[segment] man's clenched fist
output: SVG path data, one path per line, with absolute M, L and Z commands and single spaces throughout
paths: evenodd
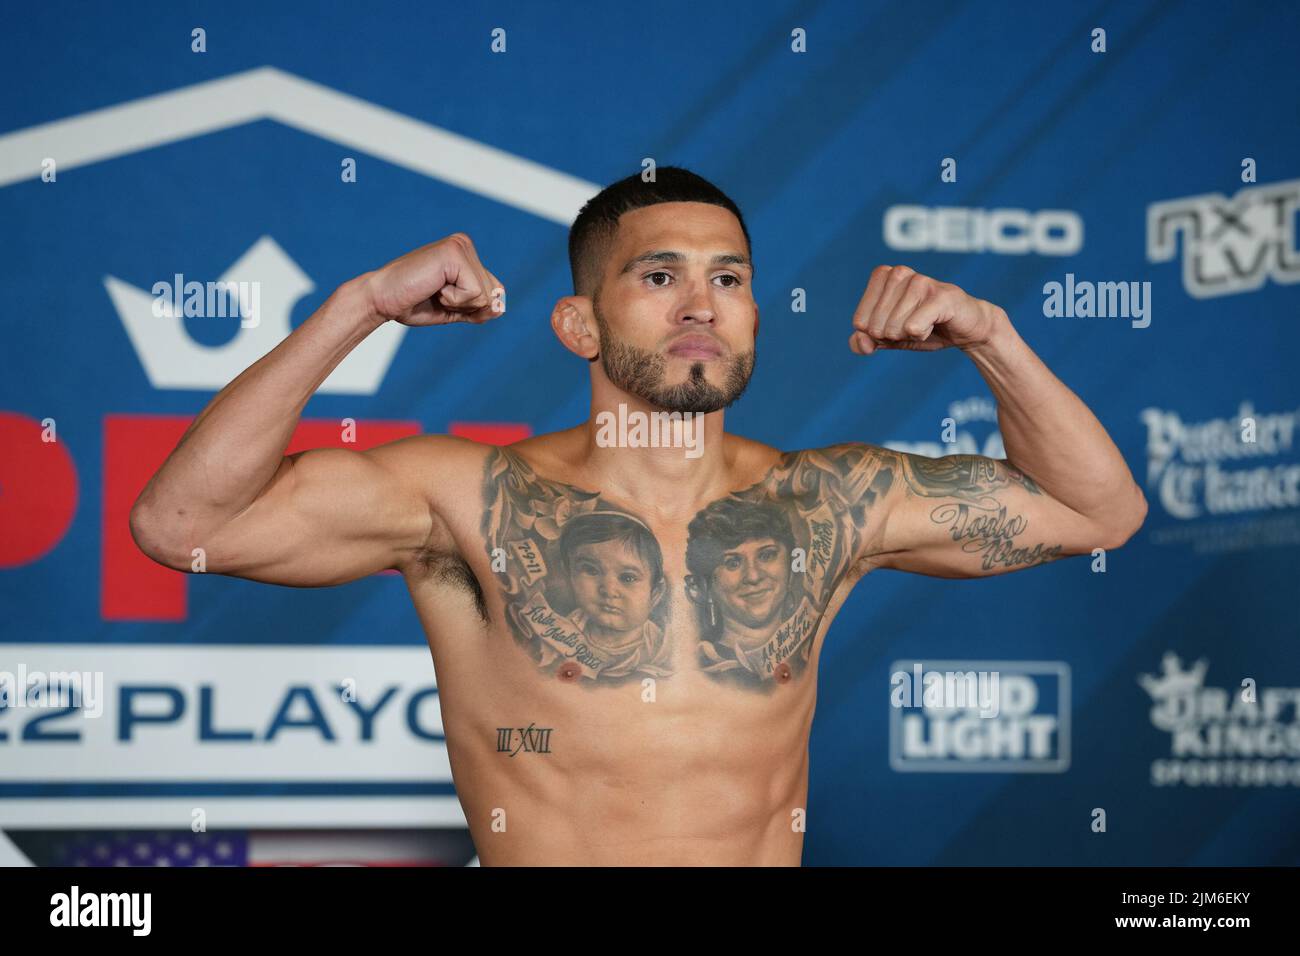
M 1008 321 L 1004 312 L 993 304 L 969 295 L 955 285 L 941 282 L 920 274 L 905 266 L 882 266 L 873 270 L 866 290 L 853 316 L 854 331 L 849 340 L 850 347 L 859 354 L 870 354 L 877 349 L 934 350 L 949 347 L 970 348 L 985 344 L 999 323 Z
M 459 232 L 439 241 L 423 246 L 396 259 L 365 277 L 373 309 L 383 320 L 393 320 L 409 326 L 424 326 L 460 322 L 481 323 L 505 312 L 505 291 L 498 279 L 483 266 L 468 235 Z

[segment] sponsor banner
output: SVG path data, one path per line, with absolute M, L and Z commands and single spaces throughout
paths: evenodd
M 1172 650 L 1163 656 L 1160 675 L 1140 674 L 1137 681 L 1151 698 L 1150 722 L 1157 731 L 1168 735 L 1169 756 L 1154 759 L 1150 766 L 1150 785 L 1157 787 L 1300 787 L 1300 687 L 1258 686 L 1253 678 L 1243 677 L 1237 687 L 1206 686 L 1209 662 L 1201 658 L 1188 668 Z
M 919 672 L 918 691 L 901 703 L 895 695 L 890 711 L 890 763 L 893 770 L 903 772 L 1064 773 L 1070 766 L 1070 666 L 1064 661 L 935 661 L 905 660 L 892 663 L 891 675 L 904 675 L 893 683 L 897 687 Z M 970 687 L 973 693 L 930 697 L 924 688 Z M 980 700 L 979 688 L 996 687 L 996 700 Z
M 0 744 L 5 772 L 0 783 L 0 823 L 14 825 L 43 803 L 36 822 L 106 822 L 88 798 L 112 798 L 114 821 L 149 819 L 144 807 L 206 806 L 209 799 L 250 798 L 239 817 L 241 825 L 277 824 L 300 819 L 280 802 L 332 796 L 332 820 L 348 820 L 347 798 L 402 806 L 401 820 L 389 818 L 388 824 L 446 822 L 446 807 L 416 809 L 433 798 L 454 798 L 433 666 L 427 648 L 300 646 L 260 647 L 210 646 L 201 647 L 8 644 L 0 648 Z M 81 675 L 79 696 L 67 694 L 68 675 Z

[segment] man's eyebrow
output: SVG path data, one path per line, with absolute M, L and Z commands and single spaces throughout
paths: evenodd
M 644 253 L 628 261 L 619 274 L 625 274 L 641 266 L 656 263 L 681 263 L 686 261 L 686 256 L 679 252 L 668 250 L 657 250 Z M 711 261 L 712 265 L 734 265 L 743 266 L 753 272 L 753 265 L 747 256 L 734 253 L 715 255 Z

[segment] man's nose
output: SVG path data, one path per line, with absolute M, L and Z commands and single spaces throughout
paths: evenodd
M 683 324 L 687 323 L 696 324 L 713 324 L 716 318 L 711 299 L 707 282 L 696 282 L 690 286 L 678 316 L 678 323 Z

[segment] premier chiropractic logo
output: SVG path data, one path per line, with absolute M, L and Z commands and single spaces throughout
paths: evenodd
M 154 298 L 152 308 L 155 318 L 173 317 L 223 318 L 239 315 L 241 328 L 255 328 L 260 322 L 261 286 L 260 281 L 185 281 L 184 276 L 177 272 L 173 282 L 161 281 L 154 283 L 152 291 Z
M 1050 318 L 1129 318 L 1133 328 L 1147 328 L 1151 321 L 1151 281 L 1092 282 L 1088 280 L 1076 281 L 1074 273 L 1067 273 L 1064 282 L 1049 281 L 1043 287 L 1044 300 L 1043 315 Z
M 17 672 L 0 671 L 0 708 L 38 708 L 61 709 L 73 708 L 83 710 L 86 717 L 97 718 L 103 714 L 104 689 L 104 672 L 27 671 L 25 664 L 19 664 Z
M 1139 413 L 1148 430 L 1146 486 L 1156 491 L 1159 502 L 1167 513 L 1178 520 L 1194 520 L 1205 514 L 1221 517 L 1300 507 L 1300 462 L 1262 463 L 1254 467 L 1225 468 L 1220 463 L 1275 458 L 1291 452 L 1300 418 L 1300 410 L 1260 414 L 1249 400 L 1240 403 L 1236 416 L 1185 423 L 1177 411 L 1150 407 Z
M 704 413 L 657 412 L 629 411 L 625 403 L 619 403 L 617 415 L 610 411 L 601 411 L 594 417 L 597 425 L 596 443 L 599 447 L 638 448 L 684 448 L 686 459 L 699 458 L 703 453 Z
M 78 885 L 73 885 L 68 893 L 56 893 L 51 898 L 50 925 L 57 927 L 130 927 L 134 936 L 148 936 L 151 931 L 151 893 L 81 893 Z

